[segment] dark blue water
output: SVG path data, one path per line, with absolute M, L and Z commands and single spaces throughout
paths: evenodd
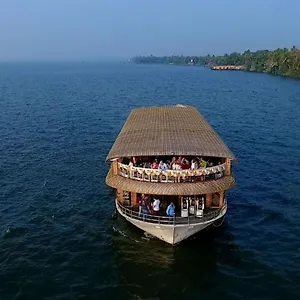
M 261 74 L 234 72 L 214 72 L 204 68 L 169 66 L 153 66 L 87 63 L 83 64 L 0 64 L 0 299 L 218 299 L 300 299 L 300 120 L 300 81 Z M 105 178 L 108 167 L 104 160 L 130 110 L 140 106 L 174 104 L 178 103 L 196 106 L 220 134 L 240 161 L 234 167 L 238 186 L 228 194 L 229 210 L 223 227 L 202 233 L 175 248 L 146 237 L 143 233 L 120 219 L 111 221 L 114 204 L 114 194 L 105 185 Z

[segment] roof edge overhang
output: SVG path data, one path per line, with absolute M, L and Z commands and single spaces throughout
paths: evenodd
M 208 154 L 203 153 L 199 154 L 195 153 L 176 153 L 173 152 L 169 153 L 163 153 L 165 154 L 158 153 L 154 153 L 140 154 L 140 153 L 132 155 L 133 154 L 124 153 L 124 154 L 117 157 L 111 156 L 112 157 L 107 156 L 105 160 L 105 162 L 118 160 L 118 159 L 126 157 L 128 158 L 133 157 L 154 157 L 173 156 L 181 156 L 185 157 L 189 156 L 198 157 L 210 157 L 219 158 L 228 159 L 235 162 L 238 162 L 238 159 L 233 155 L 230 157 L 219 156 Z
M 105 160 L 107 161 L 122 157 L 161 156 L 197 156 L 227 158 L 232 160 L 236 159 L 234 155 L 214 129 L 194 106 L 182 105 L 176 106 L 153 106 L 136 108 L 131 111 L 116 138 Z M 177 136 L 182 137 L 182 143 L 176 141 Z M 149 132 L 152 133 L 147 142 L 145 138 Z M 191 143 L 186 143 L 187 137 Z M 179 125 L 174 123 L 174 118 Z M 203 144 L 198 142 L 204 140 Z
M 119 175 L 113 175 L 111 167 L 106 178 L 106 184 L 111 187 L 117 189 L 139 193 L 151 194 L 160 195 L 188 195 L 214 193 L 231 189 L 235 186 L 235 180 L 232 175 L 223 177 L 219 179 L 215 180 L 211 180 L 202 182 L 186 183 L 158 183 L 144 182 L 136 180 L 126 178 Z

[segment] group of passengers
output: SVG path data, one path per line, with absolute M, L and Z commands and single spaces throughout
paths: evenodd
M 162 170 L 162 171 L 167 170 L 182 170 L 186 169 L 195 170 L 202 168 L 210 167 L 214 166 L 214 164 L 212 160 L 205 160 L 201 157 L 195 157 L 190 160 L 190 161 L 185 157 L 177 156 L 179 157 L 173 157 L 171 161 L 166 159 L 165 163 L 162 159 L 158 163 L 158 159 L 156 157 L 152 162 L 148 161 L 144 162 L 139 161 L 134 157 L 130 158 L 129 166 L 133 166 L 147 168 Z M 220 162 L 216 163 L 220 165 Z
M 162 205 L 161 201 L 157 196 L 152 199 L 148 196 L 148 195 L 142 194 L 139 200 L 139 216 L 141 215 L 145 216 L 146 215 L 154 215 L 156 216 L 160 215 L 160 211 L 162 207 Z M 173 202 L 171 202 L 168 206 L 166 210 L 166 215 L 170 217 L 174 217 L 175 215 L 175 206 Z

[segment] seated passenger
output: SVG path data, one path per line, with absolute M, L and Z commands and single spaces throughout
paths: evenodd
M 130 158 L 129 167 L 133 167 L 134 165 L 133 160 L 132 162 L 132 158 L 131 160 Z
M 168 159 L 166 162 L 167 168 L 169 171 L 171 168 L 171 163 Z
M 202 159 L 202 156 L 200 159 L 200 168 L 206 168 L 207 166 L 207 165 L 206 161 Z
M 181 165 L 176 162 L 172 164 L 172 169 L 175 170 L 182 170 L 182 169 Z
M 177 159 L 175 158 L 177 157 L 173 157 L 171 162 L 170 164 L 170 168 L 171 170 L 174 163 L 175 163 Z
M 176 162 L 181 165 L 183 162 L 183 158 L 180 156 L 179 156 Z
M 198 163 L 196 159 L 192 159 L 191 166 L 191 168 L 189 169 L 193 170 L 197 170 L 198 168 Z
M 151 165 L 151 169 L 158 169 L 158 165 L 157 160 L 156 158 Z
M 151 168 L 151 166 L 150 162 L 145 162 L 143 166 L 145 168 Z
M 137 166 L 137 161 L 136 157 L 132 157 L 132 161 L 134 166 Z
M 181 165 L 182 169 L 189 169 L 190 167 L 189 161 L 187 159 L 183 158 L 182 159 Z
M 189 165 L 190 165 L 189 161 L 184 157 L 182 159 L 182 164 Z
M 165 164 L 167 163 L 165 163 L 161 160 L 158 166 L 158 169 L 163 171 L 168 169 L 167 165 Z

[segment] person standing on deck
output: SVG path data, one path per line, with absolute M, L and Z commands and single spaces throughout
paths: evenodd
M 154 200 L 152 204 L 153 212 L 154 215 L 159 215 L 160 207 L 160 200 L 157 198 L 153 198 Z
M 175 206 L 173 202 L 171 202 L 169 206 L 167 208 L 166 212 L 167 216 L 172 217 L 176 216 L 175 215 Z
M 144 196 L 146 195 L 142 194 L 140 199 L 139 200 L 138 204 L 139 202 L 139 217 L 141 217 L 142 209 L 142 200 L 146 197 Z
M 144 195 L 144 197 L 142 197 L 141 202 L 141 212 L 143 215 L 143 221 L 145 218 L 145 216 L 150 214 L 150 206 L 149 197 Z

